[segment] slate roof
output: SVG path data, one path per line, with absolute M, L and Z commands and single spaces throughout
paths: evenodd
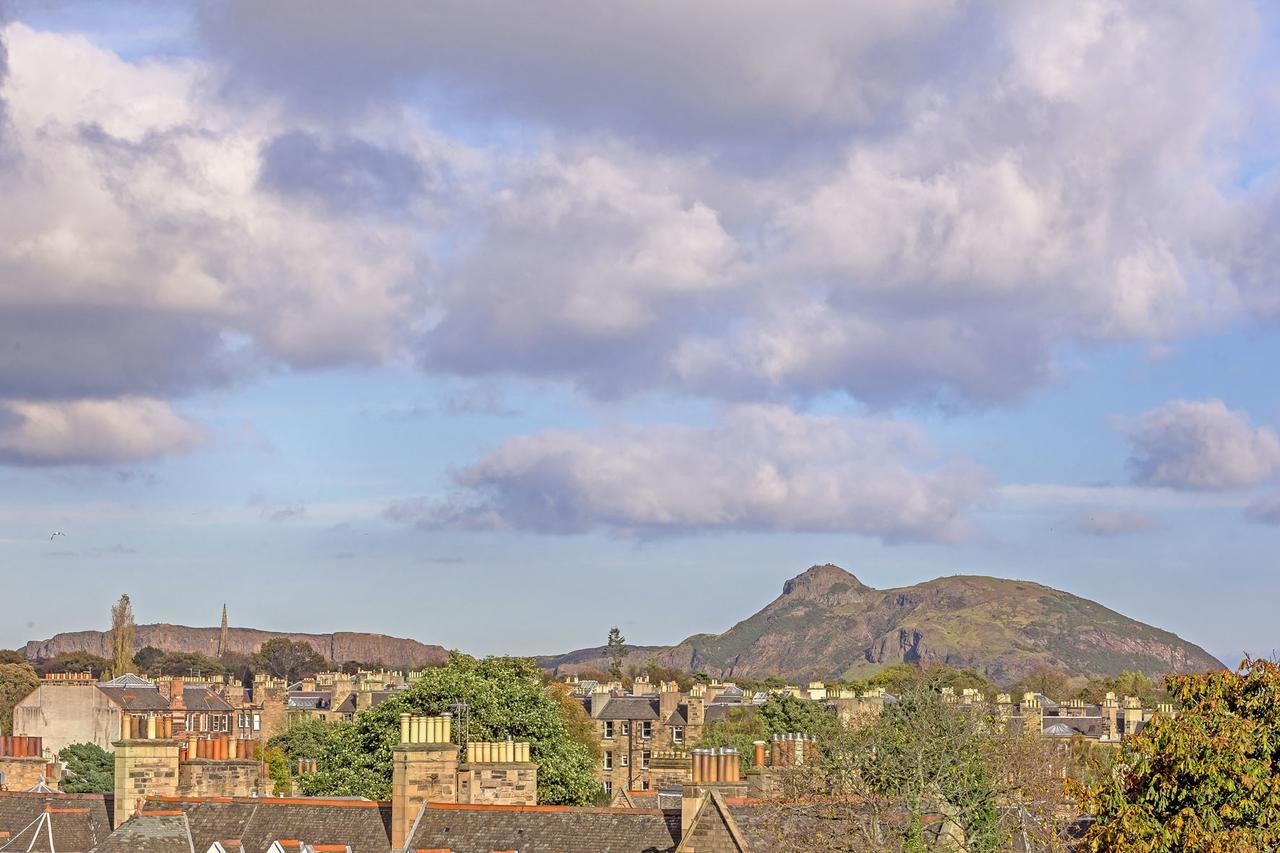
M 332 703 L 332 692 L 309 691 L 305 692 L 299 691 L 291 691 L 288 695 L 288 706 L 292 708 L 299 708 L 328 710 Z
M 599 712 L 597 719 L 604 720 L 658 720 L 659 700 L 655 698 L 641 697 L 620 696 L 610 698 Z
M 180 811 L 174 812 L 166 811 L 140 814 L 125 822 L 105 840 L 92 849 L 91 853 L 205 853 L 204 849 L 196 851 L 186 816 Z
M 213 712 L 231 712 L 234 707 L 209 688 L 200 686 L 191 686 L 183 688 L 183 700 L 188 711 Z
M 139 712 L 169 710 L 168 698 L 153 686 L 143 687 L 127 687 L 99 685 L 99 690 L 105 694 L 115 703 L 128 711 Z
M 240 840 L 245 851 L 266 850 L 274 840 L 295 839 L 308 844 L 348 844 L 354 853 L 390 853 L 390 804 L 369 801 L 298 798 L 252 798 L 216 799 L 160 797 L 148 799 L 144 808 L 148 810 L 176 809 L 185 812 L 198 853 L 206 851 L 214 841 Z
M 1047 735 L 1060 736 L 1068 736 L 1079 734 L 1093 738 L 1100 738 L 1103 733 L 1103 721 L 1102 717 L 1090 716 L 1081 717 L 1060 715 L 1055 717 L 1044 717 L 1042 723 L 1042 732 Z
M 670 853 L 678 845 L 680 832 L 680 812 L 633 809 L 573 808 L 553 806 L 488 806 L 440 804 L 427 804 L 420 812 L 411 834 L 408 849 L 447 849 L 454 853 L 491 853 L 496 850 L 518 850 L 522 853 Z
M 28 792 L 0 792 L 0 851 L 31 851 L 35 853 L 50 853 L 49 832 L 51 827 L 55 853 L 87 853 L 111 832 L 110 812 L 107 800 L 103 795 L 51 794 Z
M 147 679 L 132 673 L 127 673 L 120 676 L 104 682 L 100 682 L 98 686 L 113 687 L 155 688 L 155 684 Z

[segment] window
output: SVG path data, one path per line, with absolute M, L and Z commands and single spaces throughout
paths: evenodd
M 652 721 L 643 721 L 641 724 L 641 737 L 644 739 L 650 739 L 652 736 Z
M 629 722 L 621 722 L 621 734 L 625 736 L 629 734 Z
M 210 715 L 211 730 L 216 732 L 219 731 L 228 731 L 229 727 L 229 715 Z
M 684 741 L 684 728 L 677 726 L 672 728 L 672 743 L 677 744 L 682 744 Z
M 641 790 L 646 791 L 650 790 L 650 785 L 649 780 L 645 779 L 641 781 Z
M 604 721 L 604 733 L 603 737 L 606 739 L 612 739 L 614 736 L 614 725 L 613 721 Z
M 623 752 L 620 757 L 622 767 L 629 767 L 629 752 Z
M 188 731 L 195 731 L 196 727 L 195 714 L 186 714 L 185 729 Z
M 612 790 L 612 784 L 611 780 L 604 780 L 603 784 L 606 795 L 611 796 Z
M 252 718 L 253 725 L 252 727 L 254 731 L 260 731 L 261 727 L 261 715 L 258 713 L 253 713 Z
M 643 770 L 648 770 L 650 766 L 651 751 L 647 750 L 643 750 L 641 756 L 642 760 L 642 764 L 641 766 Z
M 605 751 L 603 754 L 603 769 L 610 772 L 613 768 L 613 751 Z

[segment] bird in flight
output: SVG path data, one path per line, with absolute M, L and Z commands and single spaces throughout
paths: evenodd
M 61 531 L 53 531 L 50 536 L 50 542 L 57 537 L 62 537 L 66 535 Z

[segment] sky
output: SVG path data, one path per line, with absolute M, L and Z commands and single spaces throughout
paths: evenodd
M 139 621 L 215 626 L 225 601 L 233 625 L 295 631 L 370 630 L 484 654 L 557 652 L 601 643 L 613 624 L 633 643 L 663 644 L 733 625 L 776 597 L 787 577 L 831 561 L 881 589 L 959 573 L 1030 579 L 1086 597 L 1198 643 L 1227 663 L 1275 651 L 1274 603 L 1280 596 L 1280 405 L 1272 372 L 1280 361 L 1280 83 L 1280 18 L 1267 4 L 1238 0 L 1045 0 L 1035 3 L 964 0 L 636 3 L 371 2 L 355 7 L 290 0 L 183 3 L 0 1 L 0 498 L 1 648 L 68 630 L 107 627 L 111 601 L 128 592 Z

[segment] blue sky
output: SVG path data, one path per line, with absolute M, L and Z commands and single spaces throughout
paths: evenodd
M 1270 613 L 1280 587 L 1271 563 L 1280 532 L 1280 409 L 1268 371 L 1280 356 L 1280 290 L 1276 284 L 1275 15 L 1250 2 L 1170 2 L 1157 15 L 1138 3 L 814 3 L 784 16 L 767 4 L 625 5 L 608 17 L 572 1 L 478 17 L 463 4 L 373 4 L 357 20 L 298 4 L 13 3 L 0 7 L 0 308 L 0 571 L 23 616 L 0 623 L 0 647 L 105 623 L 109 601 L 128 591 L 141 620 L 213 625 L 225 600 L 235 624 L 293 630 L 373 630 L 481 653 L 553 652 L 598 643 L 614 623 L 635 643 L 667 643 L 727 627 L 776 596 L 784 579 L 815 563 L 837 562 L 878 588 L 963 572 L 1029 579 L 1080 594 L 1199 643 L 1228 663 L 1277 646 Z

